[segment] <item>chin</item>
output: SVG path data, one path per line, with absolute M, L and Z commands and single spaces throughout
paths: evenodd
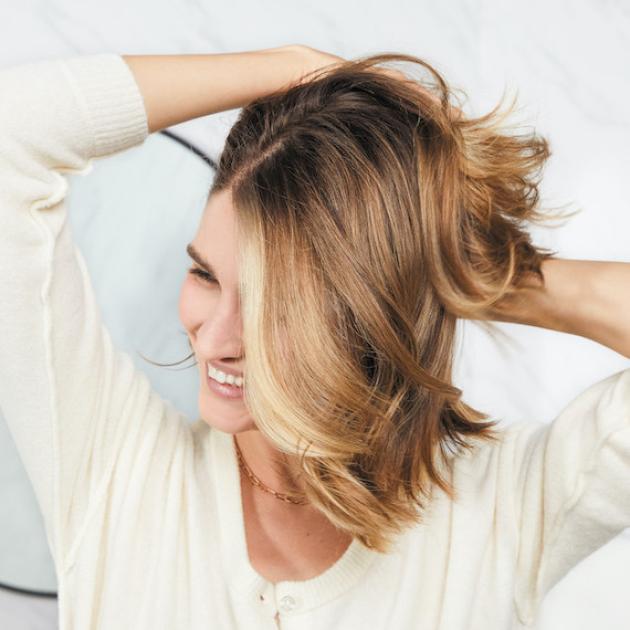
M 256 425 L 245 409 L 239 410 L 227 408 L 221 409 L 221 402 L 201 400 L 199 410 L 201 419 L 211 427 L 225 433 L 234 434 L 257 429 Z

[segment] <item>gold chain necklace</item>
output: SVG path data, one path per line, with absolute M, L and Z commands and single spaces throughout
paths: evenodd
M 277 492 L 269 488 L 254 475 L 245 462 L 235 436 L 233 437 L 240 468 L 244 470 L 252 485 L 256 486 L 265 491 L 286 502 L 289 502 L 294 504 L 303 505 L 307 503 L 307 500 L 302 501 L 295 499 L 289 495 Z

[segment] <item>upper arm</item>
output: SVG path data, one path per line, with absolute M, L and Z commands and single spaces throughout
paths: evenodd
M 73 241 L 66 206 L 68 183 L 65 173 L 89 173 L 93 159 L 139 144 L 148 135 L 142 98 L 125 63 L 116 55 L 104 54 L 26 64 L 0 71 L 0 321 L 0 406 L 34 489 L 43 516 L 48 540 L 55 561 L 70 548 L 88 511 L 90 502 L 97 499 L 124 445 L 131 447 L 139 438 L 148 439 L 159 427 L 144 427 L 144 418 L 167 415 L 146 376 L 134 367 L 130 357 L 116 349 L 103 323 L 84 259 Z
M 575 565 L 630 526 L 630 369 L 624 369 L 590 386 L 571 401 L 550 424 L 540 424 L 516 437 L 514 465 L 514 487 L 519 536 L 516 583 L 516 605 L 522 621 L 532 620 L 543 596 Z

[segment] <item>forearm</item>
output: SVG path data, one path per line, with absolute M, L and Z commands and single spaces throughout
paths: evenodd
M 516 295 L 496 305 L 492 318 L 499 321 L 519 323 L 556 330 L 585 337 L 602 344 L 630 358 L 630 263 L 621 262 L 562 259 L 545 260 L 542 269 L 545 280 L 545 289 L 538 280 L 533 280 Z
M 304 53 L 302 47 L 295 45 L 233 53 L 166 55 L 122 55 L 124 60 L 132 71 L 144 99 L 150 133 L 155 131 L 202 116 L 240 107 L 259 97 L 272 92 L 299 78 L 304 64 Z

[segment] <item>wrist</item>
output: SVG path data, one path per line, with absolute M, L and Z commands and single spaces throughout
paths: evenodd
M 263 96 L 285 89 L 290 85 L 299 83 L 304 75 L 310 68 L 310 57 L 307 47 L 299 44 L 289 44 L 289 45 L 259 50 L 261 61 L 261 82 L 258 89 L 258 95 Z
M 551 258 L 543 261 L 541 266 L 544 282 L 535 274 L 530 274 L 520 283 L 517 291 L 507 296 L 493 306 L 492 318 L 501 321 L 541 327 L 563 332 L 573 332 L 574 320 L 577 316 L 576 307 L 581 301 L 579 283 L 572 272 L 571 261 Z

